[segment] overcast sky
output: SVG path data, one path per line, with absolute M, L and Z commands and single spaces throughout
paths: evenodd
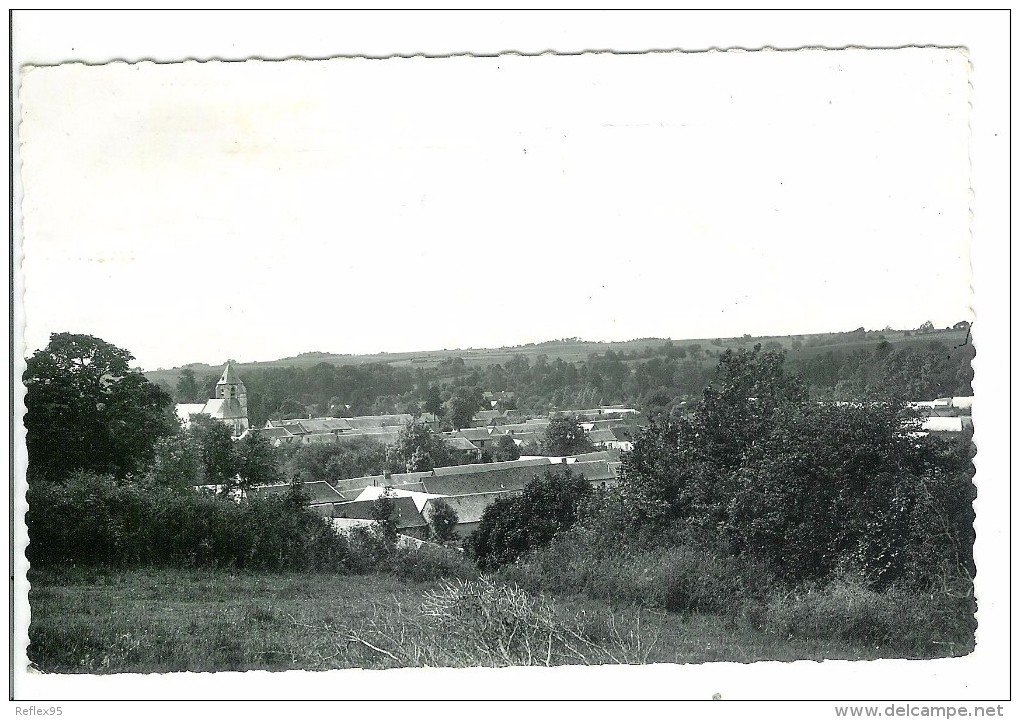
M 968 60 L 953 50 L 906 50 L 662 54 L 65 66 L 33 69 L 23 80 L 22 109 L 27 346 L 30 353 L 59 331 L 91 333 L 130 350 L 147 369 L 199 362 L 267 360 L 313 350 L 348 353 L 510 345 L 568 337 L 614 341 L 647 336 L 686 338 L 914 327 L 928 319 L 941 327 L 970 317 L 969 245 Z

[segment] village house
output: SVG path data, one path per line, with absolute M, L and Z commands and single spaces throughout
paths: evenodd
M 420 519 L 409 510 L 414 506 L 423 519 L 429 517 L 429 509 L 440 499 L 447 501 L 458 513 L 457 534 L 466 536 L 476 527 L 484 509 L 498 498 L 520 493 L 527 483 L 549 471 L 567 468 L 574 474 L 583 475 L 594 487 L 609 488 L 615 484 L 621 463 L 615 451 L 604 451 L 573 457 L 554 458 L 542 457 L 512 461 L 445 467 L 423 472 L 375 475 L 339 481 L 330 489 L 340 497 L 335 497 L 324 490 L 314 497 L 313 509 L 323 515 L 332 518 L 367 521 L 372 519 L 371 506 L 381 496 L 389 492 L 403 509 L 398 524 L 398 532 L 424 538 L 427 531 L 419 527 Z
M 471 427 L 483 427 L 503 425 L 508 422 L 504 412 L 494 410 L 481 410 L 476 412 L 473 417 L 471 423 Z
M 412 497 L 402 496 L 393 498 L 394 507 L 391 518 L 394 522 L 398 533 L 420 539 L 428 537 L 428 526 Z M 332 517 L 360 520 L 375 520 L 374 514 L 377 500 L 360 500 L 335 504 L 332 508 Z
M 430 521 L 438 500 L 448 504 L 457 515 L 458 521 L 453 529 L 455 534 L 462 538 L 471 535 L 478 527 L 485 509 L 494 502 L 499 499 L 517 495 L 521 491 L 498 491 L 457 496 L 453 496 L 431 499 L 426 503 L 422 513 L 426 521 Z

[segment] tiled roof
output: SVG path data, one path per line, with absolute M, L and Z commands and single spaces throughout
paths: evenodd
M 333 418 L 317 418 L 300 421 L 302 425 L 309 433 L 318 433 L 350 430 L 351 426 L 347 420 L 342 418 Z
M 219 398 L 208 400 L 205 405 L 202 412 L 214 418 L 223 419 L 244 418 L 248 416 L 242 409 L 238 398 Z
M 495 430 L 488 427 L 481 427 L 477 428 L 465 428 L 455 432 L 451 435 L 446 437 L 458 437 L 463 438 L 469 441 L 486 440 L 494 435 L 498 437 L 498 435 L 503 434 L 503 429 Z
M 290 436 L 293 434 L 283 427 L 272 427 L 268 428 L 264 428 L 256 430 L 257 434 L 270 439 Z
M 371 475 L 348 479 L 340 480 L 335 483 L 335 487 L 338 491 L 342 492 L 350 490 L 360 490 L 366 487 L 374 485 L 382 486 L 391 482 L 382 475 Z
M 397 528 L 402 529 L 418 527 L 426 524 L 412 497 L 394 497 L 394 512 Z M 365 519 L 369 520 L 373 519 L 372 513 L 376 500 L 371 500 L 339 503 L 333 505 L 333 517 L 338 518 Z
M 423 479 L 423 483 L 430 494 L 449 495 L 458 495 L 519 490 L 536 477 L 540 477 L 550 466 L 547 461 L 493 469 L 487 472 L 479 472 L 439 475 L 435 477 Z
M 465 438 L 461 437 L 446 437 L 445 440 L 449 447 L 454 450 L 476 450 L 478 449 L 472 442 Z
M 408 497 L 414 500 L 417 509 L 420 511 L 424 508 L 426 501 L 437 496 L 429 494 L 422 490 L 412 490 L 404 488 L 390 488 L 374 487 L 370 486 L 363 489 L 356 499 L 359 501 L 372 500 L 376 500 L 387 492 L 391 492 L 396 497 Z
M 487 463 L 475 463 L 466 465 L 437 468 L 422 479 L 426 480 L 430 476 L 440 476 L 484 473 L 516 467 L 526 467 L 549 464 L 549 460 L 543 457 L 530 460 L 518 460 Z
M 431 475 L 433 471 L 424 471 L 420 472 L 400 473 L 393 473 L 387 483 L 396 486 L 406 484 L 419 482 L 421 478 Z
M 390 431 L 384 428 L 381 428 L 369 431 L 356 430 L 340 434 L 337 439 L 350 438 L 362 438 L 386 445 L 394 444 L 398 441 L 399 433 L 396 429 Z
M 395 484 L 384 486 L 389 487 L 397 491 L 417 492 L 424 493 L 427 491 L 422 481 L 414 482 L 400 484 Z
M 608 461 L 606 462 L 618 461 L 620 457 L 620 451 L 611 449 L 594 452 L 581 454 L 574 456 L 575 462 Z
M 510 434 L 527 433 L 542 433 L 548 427 L 548 423 L 527 423 L 523 424 L 507 424 L 500 427 L 499 430 L 504 433 Z
M 393 414 L 391 415 L 365 416 L 354 417 L 345 419 L 353 429 L 377 428 L 382 427 L 398 427 L 406 425 L 414 419 L 411 414 Z
M 578 462 L 568 465 L 570 472 L 575 475 L 583 475 L 588 482 L 593 482 L 614 479 L 616 477 L 609 463 L 605 461 L 594 461 L 590 462 Z
M 639 428 L 629 425 L 620 425 L 607 430 L 614 435 L 617 440 L 624 441 L 633 442 L 639 433 Z
M 342 500 L 342 496 L 327 483 L 323 481 L 313 481 L 300 484 L 302 491 L 311 497 L 309 504 L 329 502 Z M 268 486 L 264 486 L 251 489 L 248 494 L 253 497 L 281 497 L 289 491 L 290 483 Z
M 435 504 L 440 500 L 448 504 L 457 514 L 459 524 L 479 522 L 486 508 L 498 499 L 518 495 L 521 491 L 510 491 L 508 492 L 489 492 L 445 497 L 438 499 L 431 499 L 426 502 L 422 513 L 425 518 L 429 517 Z
M 592 429 L 598 430 L 611 429 L 615 427 L 627 425 L 633 423 L 633 419 L 623 418 L 619 418 L 615 419 L 594 420 L 589 423 L 592 427 Z

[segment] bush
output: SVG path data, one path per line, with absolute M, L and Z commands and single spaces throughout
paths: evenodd
M 684 614 L 701 613 L 736 615 L 750 602 L 765 595 L 773 585 L 773 578 L 763 568 L 744 559 L 733 557 L 725 546 L 711 546 L 692 539 L 681 541 L 664 537 L 625 539 L 582 524 L 554 540 L 547 548 L 537 551 L 502 571 L 503 577 L 530 589 L 579 594 L 616 605 L 636 605 Z
M 427 519 L 433 536 L 440 542 L 453 539 L 456 535 L 455 528 L 460 520 L 456 512 L 445 500 L 439 499 L 430 504 L 430 511 Z
M 120 567 L 225 567 L 267 570 L 304 569 L 341 570 L 348 558 L 347 542 L 324 519 L 283 499 L 251 499 L 241 502 L 193 491 L 176 492 L 163 488 L 150 488 L 92 473 L 77 473 L 64 483 L 33 483 L 28 490 L 29 511 L 27 516 L 30 544 L 26 554 L 31 563 L 45 566 L 68 564 Z
M 485 509 L 478 527 L 470 538 L 471 552 L 482 570 L 498 568 L 513 561 L 534 549 L 545 546 L 559 533 L 566 530 L 576 522 L 579 508 L 594 492 L 583 476 L 574 476 L 568 469 L 555 472 L 547 470 L 541 479 L 536 478 L 527 484 L 519 496 L 500 498 Z

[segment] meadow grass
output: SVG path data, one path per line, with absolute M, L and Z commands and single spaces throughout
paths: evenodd
M 647 609 L 614 607 L 591 597 L 533 594 L 492 580 L 413 580 L 390 574 L 344 575 L 321 573 L 244 573 L 221 570 L 64 570 L 33 570 L 29 573 L 31 614 L 29 659 L 47 673 L 190 672 L 261 670 L 317 670 L 438 665 L 454 667 L 563 664 L 740 662 L 903 657 L 895 649 L 852 644 L 838 638 L 775 634 L 727 616 L 707 614 L 682 615 Z

